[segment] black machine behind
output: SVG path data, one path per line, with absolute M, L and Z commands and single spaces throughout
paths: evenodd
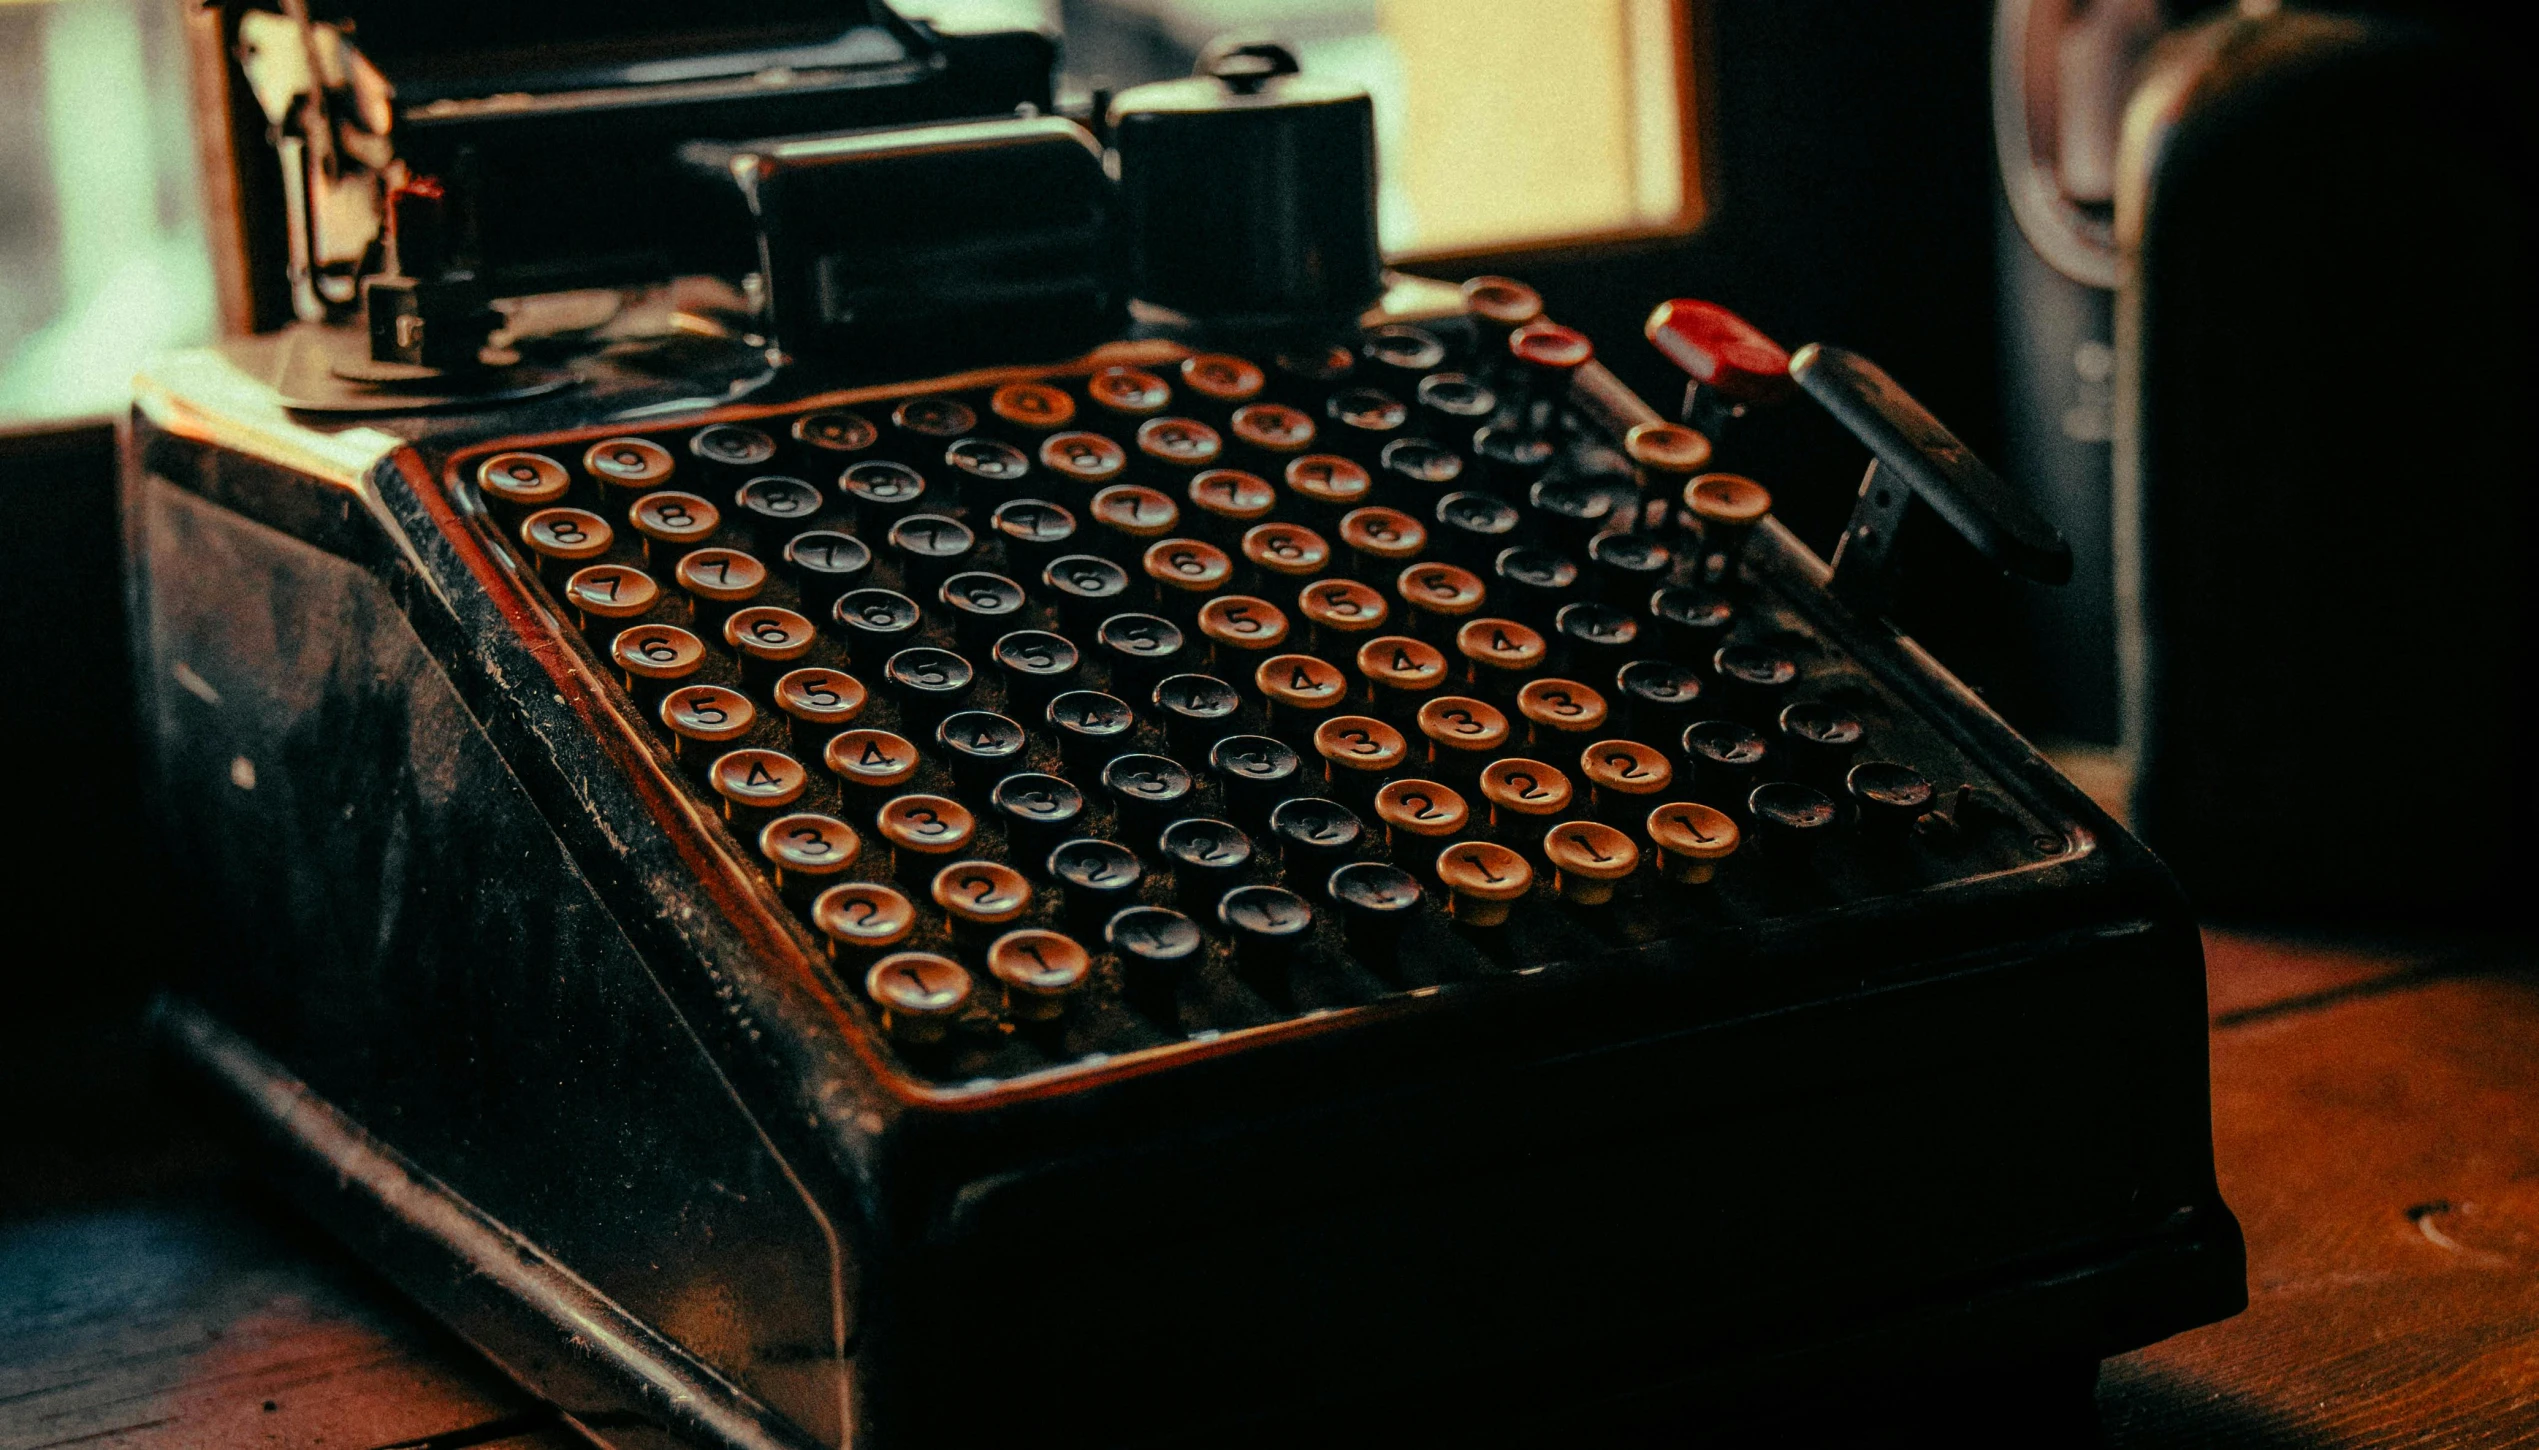
M 2069 560 L 2052 531 L 1873 363 L 1830 345 L 1789 354 L 1718 307 L 1668 303 L 1649 336 L 1692 375 L 1680 420 L 1642 404 L 1521 283 L 1377 275 L 1367 105 L 1258 44 L 1219 47 L 1199 78 L 1122 96 L 1096 125 L 914 107 L 910 132 L 751 141 L 692 133 L 658 155 L 690 180 L 808 180 L 755 215 L 767 335 L 707 366 L 676 350 L 542 358 L 567 384 L 529 396 L 500 357 L 381 373 L 340 284 L 331 322 L 170 362 L 144 381 L 126 477 L 146 705 L 160 803 L 206 942 L 159 1016 L 165 1037 L 258 1121 L 303 1202 L 510 1371 L 611 1444 L 1146 1444 L 1462 1404 L 1533 1435 L 1652 1391 L 1696 1401 L 1833 1378 L 2062 1373 L 2237 1309 L 2242 1250 L 2210 1163 L 2200 945 L 2162 867 L 1884 617 L 1897 524 L 1927 507 L 2000 566 L 2050 580 Z M 1069 206 L 974 246 L 949 221 L 906 245 L 976 264 L 874 287 L 832 166 L 914 195 L 1040 157 Z M 1875 456 L 1830 565 L 1777 525 L 1739 450 L 1806 394 Z M 330 347 L 366 420 L 290 407 L 276 359 Z M 1197 225 L 1188 168 L 1222 145 L 1242 238 Z M 930 323 L 975 353 L 956 367 L 888 337 Z M 1321 135 L 1303 172 L 1245 170 Z

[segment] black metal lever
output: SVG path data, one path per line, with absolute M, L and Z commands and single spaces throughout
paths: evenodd
M 1832 590 L 1862 612 L 1881 612 L 1893 601 L 1895 538 L 1913 496 L 1921 497 L 1987 559 L 2006 570 L 2053 586 L 2067 582 L 2073 569 L 2070 546 L 2048 522 L 1874 362 L 1838 347 L 1810 343 L 1792 356 L 1789 372 L 1802 388 L 1876 455 L 1861 485 L 1859 501 L 1834 554 Z

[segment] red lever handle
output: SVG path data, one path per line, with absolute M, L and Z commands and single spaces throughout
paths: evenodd
M 1656 306 L 1643 328 L 1648 341 L 1701 385 L 1736 403 L 1759 404 L 1776 401 L 1792 392 L 1788 353 L 1760 330 L 1723 306 L 1694 299 L 1672 299 Z

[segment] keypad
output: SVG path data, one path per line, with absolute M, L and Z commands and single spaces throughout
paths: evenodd
M 738 421 L 649 427 L 592 442 L 505 441 L 456 463 L 451 478 L 588 648 L 705 816 L 718 819 L 913 1074 L 951 1085 L 1004 1078 L 1530 970 L 1542 964 L 1810 913 L 2038 862 L 2062 848 L 2051 824 L 2026 817 L 1942 732 L 1813 624 L 1809 610 L 1739 560 L 1770 507 L 1763 484 L 1704 468 L 1709 440 L 1673 423 L 1607 436 L 1563 401 L 1591 348 L 1516 284 L 1484 278 L 1472 315 L 1266 357 L 1202 353 Z

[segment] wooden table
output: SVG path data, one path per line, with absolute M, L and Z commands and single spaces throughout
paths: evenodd
M 2101 1377 L 2099 1440 L 2120 1448 L 2539 1447 L 2539 973 L 2526 946 L 2468 939 L 2313 939 L 2210 933 L 2216 1142 L 2224 1191 L 2248 1231 L 2252 1305 L 2243 1315 L 2112 1362 Z M 87 1206 L 59 1205 L 0 1223 L 0 1450 L 63 1446 L 201 1450 L 266 1447 L 552 1450 L 580 1442 L 364 1271 L 200 1156 L 179 1154 L 173 1182 Z

